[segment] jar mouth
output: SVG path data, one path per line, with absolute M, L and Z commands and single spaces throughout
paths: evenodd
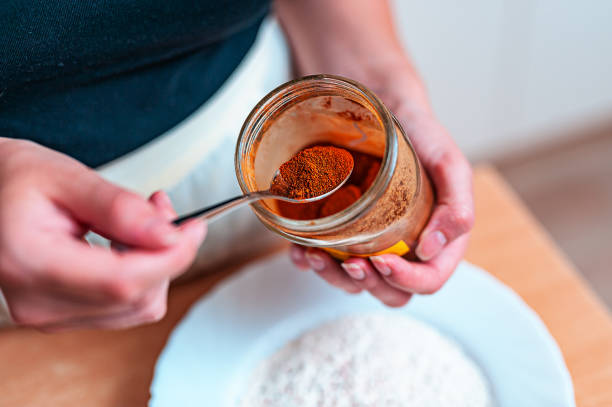
M 355 100 L 364 105 L 378 120 L 384 133 L 385 147 L 380 170 L 368 190 L 350 206 L 330 216 L 307 220 L 300 220 L 282 217 L 261 202 L 252 203 L 252 208 L 259 217 L 295 232 L 307 233 L 328 231 L 351 221 L 368 211 L 385 192 L 391 180 L 397 161 L 398 150 L 396 128 L 397 121 L 376 95 L 358 82 L 337 75 L 319 74 L 304 77 L 287 82 L 268 93 L 252 110 L 241 128 L 235 153 L 235 168 L 239 185 L 243 193 L 253 192 L 256 188 L 250 188 L 244 177 L 253 149 L 257 149 L 257 137 L 266 130 L 268 120 L 284 110 L 297 99 L 312 96 L 320 96 L 322 91 L 327 91 L 332 96 L 334 89 L 340 89 L 355 97 Z M 303 239 L 311 243 L 312 239 Z

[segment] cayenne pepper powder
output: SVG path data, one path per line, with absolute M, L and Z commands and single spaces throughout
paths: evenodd
M 331 146 L 314 146 L 303 150 L 279 167 L 279 176 L 275 177 L 269 191 L 277 195 L 279 195 L 295 199 L 307 199 L 326 194 L 335 188 L 347 178 L 352 173 L 354 162 L 351 153 L 344 149 Z
M 333 148 L 344 151 L 351 155 L 354 165 L 352 173 L 349 179 L 344 186 L 330 196 L 319 201 L 308 203 L 291 203 L 280 201 L 276 201 L 276 208 L 279 214 L 288 218 L 300 220 L 307 220 L 320 218 L 329 216 L 341 211 L 357 201 L 366 190 L 370 187 L 379 171 L 381 159 L 368 154 L 342 148 L 333 147 L 328 145 L 316 145 L 308 149 Z

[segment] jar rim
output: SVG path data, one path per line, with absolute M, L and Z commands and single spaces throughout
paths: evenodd
M 337 86 L 361 99 L 360 105 L 364 99 L 370 106 L 364 106 L 376 115 L 385 134 L 385 150 L 382 158 L 381 167 L 370 188 L 356 201 L 346 208 L 330 216 L 309 220 L 300 220 L 283 217 L 270 210 L 267 206 L 260 202 L 253 203 L 252 207 L 256 214 L 269 222 L 298 233 L 326 232 L 352 221 L 369 210 L 384 193 L 390 182 L 397 163 L 398 147 L 396 128 L 399 124 L 380 99 L 359 82 L 336 75 L 321 74 L 307 76 L 284 83 L 267 94 L 252 110 L 247 117 L 241 129 L 235 152 L 235 170 L 239 185 L 243 193 L 253 192 L 248 186 L 245 181 L 243 165 L 247 162 L 243 159 L 249 151 L 258 135 L 265 130 L 264 123 L 269 117 L 295 99 L 297 95 L 295 87 L 299 87 L 300 94 L 311 92 L 313 97 L 320 96 L 314 91 L 319 85 L 333 85 Z M 280 230 L 274 229 L 274 231 L 294 241 L 313 245 L 316 240 L 290 234 Z

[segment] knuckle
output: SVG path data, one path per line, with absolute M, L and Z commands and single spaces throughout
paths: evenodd
M 109 206 L 109 216 L 111 220 L 117 221 L 121 220 L 127 215 L 131 213 L 130 209 L 134 204 L 134 203 L 139 201 L 138 196 L 131 192 L 124 190 L 118 190 L 111 199 Z
M 334 284 L 342 280 L 340 276 L 335 272 L 334 271 L 327 268 L 322 269 L 318 270 L 313 268 L 313 270 L 318 276 L 322 278 L 326 281 L 331 284 Z
M 332 274 L 333 275 L 330 275 L 322 276 L 325 281 L 330 284 L 336 287 L 338 287 L 344 289 L 348 287 L 349 286 L 345 280 L 340 277 L 336 276 Z
M 122 304 L 129 304 L 133 303 L 139 299 L 141 292 L 140 288 L 132 282 L 126 279 L 116 279 L 110 281 L 105 284 L 105 291 L 109 298 L 113 301 Z
M 37 274 L 39 278 L 45 282 L 50 283 L 57 283 L 61 284 L 64 279 L 64 269 L 53 263 L 43 259 L 41 259 L 41 262 L 37 264 L 32 266 L 32 270 Z
M 394 308 L 399 308 L 406 304 L 402 303 L 401 303 L 394 300 L 389 301 L 388 299 L 387 301 L 383 301 L 383 302 L 387 307 Z
M 377 288 L 379 284 L 379 283 L 376 278 L 372 277 L 370 279 L 367 275 L 365 279 L 358 282 L 360 286 L 367 290 L 372 290 Z
M 407 304 L 410 298 L 411 297 L 406 297 L 394 296 L 393 298 L 389 298 L 382 301 L 387 306 L 393 308 L 397 308 L 402 307 Z
M 474 211 L 472 207 L 462 206 L 455 209 L 453 216 L 453 222 L 456 226 L 460 234 L 466 233 L 471 230 L 475 222 L 475 218 Z
M 175 267 L 178 271 L 183 272 L 193 264 L 195 260 L 199 250 L 199 246 L 196 244 L 189 244 L 185 250 L 176 260 Z
M 449 163 L 453 160 L 452 155 L 449 151 L 445 150 L 438 153 L 436 157 L 433 161 L 431 170 L 437 174 L 443 174 L 448 169 Z
M 355 290 L 356 286 L 347 280 L 341 275 L 334 270 L 324 269 L 322 270 L 315 270 L 315 273 L 318 275 L 329 284 L 331 285 L 349 292 L 349 290 Z
M 157 322 L 161 320 L 165 316 L 167 308 L 165 301 L 154 305 L 146 307 L 141 313 L 141 317 L 144 322 Z
M 351 282 L 339 277 L 337 278 L 332 278 L 327 281 L 332 285 L 337 287 L 347 292 L 352 293 L 356 292 L 361 289 Z
M 444 284 L 444 281 L 440 280 L 438 280 L 433 283 L 423 288 L 420 292 L 420 294 L 429 295 L 433 294 L 440 290 Z
M 446 148 L 442 148 L 437 151 L 431 161 L 431 171 L 437 174 L 448 174 L 451 172 L 464 179 L 472 179 L 472 168 L 465 156 L 456 147 L 450 149 Z
M 351 294 L 357 294 L 361 293 L 363 289 L 359 287 L 355 286 L 347 286 L 345 287 L 342 288 L 348 293 Z
M 197 255 L 200 249 L 200 245 L 192 239 L 186 239 L 177 245 L 177 248 L 164 262 L 170 275 L 177 275 L 187 270 L 191 266 L 193 265 L 196 260 Z
M 193 250 L 187 249 L 180 252 L 177 252 L 177 254 L 167 261 L 165 270 L 167 271 L 166 275 L 173 277 L 180 275 L 186 271 L 194 264 L 197 252 L 197 248 Z

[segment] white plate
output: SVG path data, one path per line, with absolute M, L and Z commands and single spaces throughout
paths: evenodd
M 281 254 L 250 266 L 198 301 L 172 334 L 157 363 L 151 390 L 150 407 L 196 406 L 227 407 L 233 406 L 255 364 L 302 332 L 327 320 L 351 313 L 386 309 L 366 293 L 356 296 L 347 295 L 329 286 L 311 273 L 296 271 L 285 254 Z M 499 407 L 556 407 L 575 406 L 572 383 L 558 346 L 536 314 L 512 291 L 487 273 L 467 263 L 462 263 L 448 283 L 436 295 L 415 297 L 408 306 L 388 312 L 405 313 L 428 323 L 460 344 L 481 368 L 489 381 Z

